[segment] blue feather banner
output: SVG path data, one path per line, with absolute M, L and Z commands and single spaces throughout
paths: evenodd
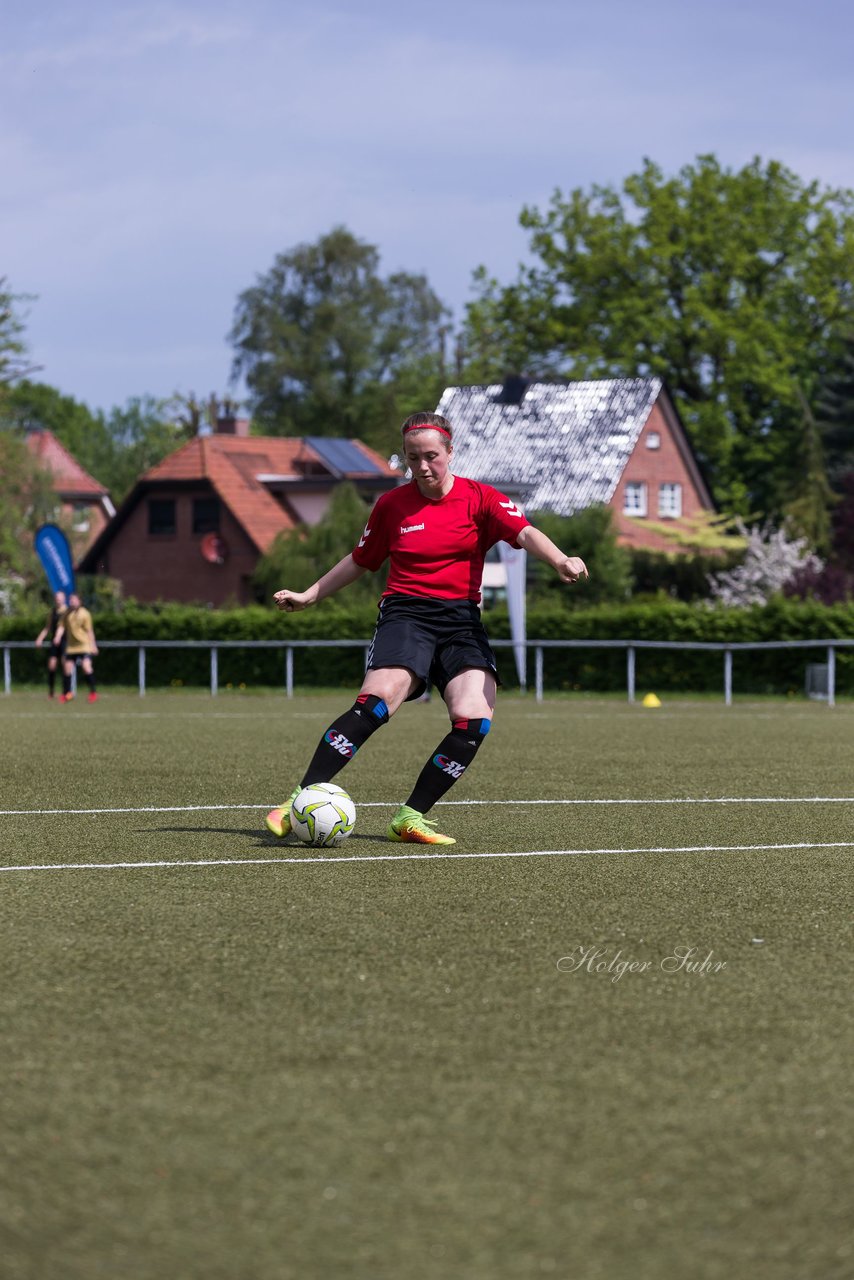
M 63 591 L 66 595 L 75 590 L 75 576 L 70 547 L 65 533 L 54 524 L 43 524 L 36 532 L 34 540 L 36 551 L 45 570 L 52 592 Z

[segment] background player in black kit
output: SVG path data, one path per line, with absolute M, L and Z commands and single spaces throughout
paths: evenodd
M 63 617 L 66 610 L 66 594 L 59 590 L 54 597 L 54 603 L 44 627 L 35 640 L 35 646 L 41 648 L 47 639 L 49 646 L 47 664 L 48 696 L 53 699 L 55 692 L 56 673 L 64 658 L 65 646 L 65 635 L 62 631 L 57 644 L 57 633 L 60 629 Z
M 265 825 L 279 837 L 290 833 L 290 807 L 303 786 L 332 780 L 374 731 L 386 724 L 403 702 L 420 697 L 429 679 L 446 701 L 452 728 L 427 760 L 406 803 L 398 811 L 387 831 L 391 840 L 453 845 L 453 838 L 438 833 L 426 814 L 468 768 L 491 726 L 498 686 L 495 659 L 480 618 L 480 588 L 486 551 L 500 540 L 524 549 L 550 565 L 569 584 L 588 574 L 581 558 L 568 556 L 529 522 L 517 505 L 491 486 L 454 476 L 449 467 L 453 453 L 451 424 L 441 415 L 419 412 L 403 423 L 403 454 L 413 479 L 379 498 L 357 547 L 305 592 L 278 591 L 273 598 L 278 608 L 289 612 L 304 609 L 329 596 L 390 560 L 389 574 L 368 659 L 368 669 L 357 700 L 324 734 L 301 782 L 285 803 L 269 812 Z

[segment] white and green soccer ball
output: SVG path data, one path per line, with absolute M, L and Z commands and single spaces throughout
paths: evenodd
M 291 829 L 301 842 L 316 847 L 330 847 L 341 843 L 353 832 L 356 819 L 356 809 L 351 797 L 343 788 L 331 783 L 312 784 L 303 789 L 293 802 L 291 810 Z

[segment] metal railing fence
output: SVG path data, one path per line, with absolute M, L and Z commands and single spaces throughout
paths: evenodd
M 636 655 L 639 650 L 711 651 L 723 653 L 723 685 L 725 705 L 731 705 L 733 688 L 733 654 L 746 651 L 822 649 L 826 650 L 828 706 L 835 706 L 836 680 L 836 653 L 837 649 L 854 648 L 854 640 L 834 639 L 755 642 L 700 642 L 625 640 L 527 640 L 525 648 L 534 652 L 534 688 L 536 701 L 542 701 L 544 696 L 544 651 L 555 649 L 621 649 L 626 651 L 626 685 L 629 704 L 636 698 Z M 146 655 L 148 650 L 167 649 L 208 650 L 210 655 L 210 693 L 216 697 L 219 687 L 219 651 L 233 649 L 267 649 L 284 651 L 284 687 L 287 698 L 294 697 L 294 651 L 323 648 L 362 649 L 366 663 L 370 640 L 238 640 L 224 641 L 202 640 L 110 640 L 99 642 L 99 649 L 134 649 L 138 650 L 137 673 L 139 696 L 146 696 Z M 15 650 L 34 650 L 32 643 L 25 641 L 6 641 L 2 643 L 4 692 L 10 695 L 12 688 L 11 653 Z M 493 648 L 512 649 L 517 647 L 512 640 L 491 640 Z M 519 683 L 521 691 L 526 691 L 526 680 Z

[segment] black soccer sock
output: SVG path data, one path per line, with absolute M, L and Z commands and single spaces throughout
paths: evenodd
M 490 720 L 485 719 L 454 720 L 451 732 L 445 737 L 423 769 L 407 802 L 409 806 L 424 815 L 450 788 L 462 775 L 473 760 L 491 726 Z
M 389 710 L 384 700 L 374 695 L 359 695 L 352 707 L 333 722 L 319 743 L 301 783 L 302 787 L 317 783 L 330 781 L 349 761 L 374 732 L 389 721 Z
M 71 693 L 72 685 L 72 680 L 71 676 L 63 672 L 63 695 L 67 696 Z
M 96 692 L 96 686 L 95 682 L 94 671 L 89 673 L 85 673 L 87 682 L 89 686 L 91 692 Z
M 56 669 L 49 669 L 47 674 L 49 691 L 49 696 L 53 697 L 55 692 L 56 673 Z

